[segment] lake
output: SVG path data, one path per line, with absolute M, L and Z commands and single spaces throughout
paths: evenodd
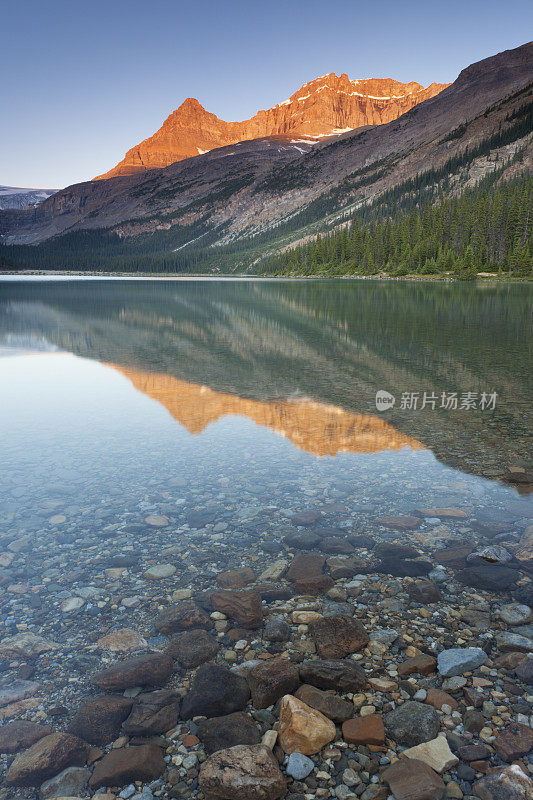
M 193 595 L 211 612 L 204 595 L 216 586 L 258 587 L 266 617 L 300 610 L 365 617 L 373 610 L 373 628 L 407 632 L 425 653 L 467 642 L 494 647 L 498 632 L 510 632 L 493 610 L 501 602 L 531 603 L 531 544 L 533 497 L 530 493 L 532 409 L 532 289 L 528 285 L 354 280 L 36 280 L 0 280 L 0 574 L 1 638 L 33 632 L 58 645 L 41 656 L 35 679 L 47 688 L 30 692 L 13 713 L 46 718 L 51 704 L 62 706 L 66 715 L 87 697 L 86 675 L 116 658 L 147 647 L 163 652 L 174 627 L 152 626 L 157 613 Z M 292 627 L 291 646 L 261 639 L 250 619 L 228 607 L 217 628 L 221 662 L 237 663 L 289 649 L 296 663 L 314 653 L 306 626 Z M 446 598 L 423 618 L 407 607 L 410 582 L 428 575 Z M 395 679 L 404 648 L 390 643 L 361 657 L 363 666 Z M 138 632 L 137 647 L 101 646 L 102 637 L 125 628 Z M 287 579 L 285 571 L 293 558 L 318 553 L 319 569 L 307 562 L 302 575 Z M 7 676 L 34 657 L 5 647 Z M 195 765 L 179 768 L 178 779 L 195 794 Z M 527 613 L 515 634 L 532 635 Z M 188 678 L 179 672 L 173 685 L 186 691 Z M 386 693 L 371 700 L 378 710 L 390 700 Z M 229 570 L 241 570 L 240 577 L 219 579 Z M 227 619 L 233 620 L 238 632 L 231 638 Z M 459 634 L 452 609 L 466 632 Z

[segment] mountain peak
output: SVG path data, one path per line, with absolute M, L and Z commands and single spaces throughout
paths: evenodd
M 185 99 L 174 113 L 177 113 L 181 111 L 187 111 L 189 110 L 205 112 L 206 110 L 195 97 L 189 97 Z
M 187 97 L 155 134 L 127 152 L 125 157 L 115 168 L 97 178 L 108 178 L 166 167 L 175 162 L 202 154 L 210 150 L 246 140 L 274 136 L 321 138 L 369 125 L 378 125 L 392 121 L 419 103 L 439 93 L 447 84 L 433 84 L 426 89 L 416 82 L 405 84 L 389 78 L 379 79 L 350 79 L 346 73 L 337 74 L 332 72 L 304 84 L 287 100 L 242 122 L 226 122 L 206 110 L 195 97 Z

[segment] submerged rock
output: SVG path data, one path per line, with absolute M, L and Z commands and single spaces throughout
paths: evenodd
M 386 715 L 384 721 L 388 736 L 400 745 L 411 747 L 431 740 L 436 737 L 440 727 L 438 714 L 433 707 L 416 701 L 407 701 Z
M 173 661 L 169 656 L 158 653 L 149 653 L 144 655 L 134 657 L 118 663 L 96 674 L 92 679 L 93 683 L 103 689 L 110 690 L 120 690 L 137 686 L 158 686 L 163 684 L 168 680 L 174 669 Z
M 245 708 L 250 698 L 250 690 L 246 679 L 223 667 L 213 664 L 204 664 L 199 669 L 192 684 L 191 688 L 183 700 L 181 712 L 182 719 L 190 719 L 196 716 L 217 717 L 227 715 Z
M 247 714 L 239 711 L 228 715 L 198 721 L 198 735 L 207 754 L 210 755 L 219 750 L 228 748 L 238 745 L 254 745 L 260 743 L 261 737 L 257 727 Z
M 302 681 L 322 689 L 333 689 L 341 693 L 350 692 L 355 692 L 365 687 L 367 683 L 367 677 L 363 669 L 353 661 L 339 660 L 317 660 L 313 661 L 307 661 L 300 665 L 299 672 Z
M 296 691 L 295 696 L 307 705 L 321 712 L 322 714 L 335 722 L 343 722 L 353 716 L 354 712 L 353 704 L 330 692 L 323 691 L 311 685 L 304 684 Z
M 286 695 L 282 700 L 280 712 L 278 737 L 280 745 L 285 753 L 290 754 L 296 752 L 305 755 L 311 755 L 319 752 L 323 747 L 334 739 L 336 730 L 333 722 L 317 711 L 291 695 Z
M 90 788 L 94 790 L 104 786 L 122 786 L 133 781 L 151 781 L 162 775 L 166 766 L 163 755 L 160 748 L 152 744 L 128 747 L 112 750 L 97 763 L 89 782 Z
M 487 659 L 487 655 L 480 647 L 474 647 L 470 648 L 454 648 L 442 651 L 438 656 L 438 671 L 444 677 L 449 677 L 462 675 L 466 672 L 471 671 L 484 664 Z
M 101 695 L 90 699 L 81 705 L 72 718 L 68 727 L 68 732 L 94 745 L 105 745 L 112 741 L 119 736 L 122 724 L 129 714 L 134 701 L 121 696 Z
M 348 616 L 336 615 L 315 620 L 310 623 L 310 630 L 320 656 L 325 659 L 341 659 L 362 649 L 369 642 L 369 636 L 360 622 Z
M 54 733 L 40 739 L 28 749 L 15 757 L 6 775 L 6 782 L 10 785 L 22 787 L 33 786 L 38 786 L 48 779 L 56 775 L 68 766 L 84 766 L 89 752 L 89 745 L 77 737 L 63 733 Z
M 286 792 L 286 781 L 281 772 L 277 761 L 269 748 L 263 745 L 238 745 L 213 753 L 201 766 L 199 780 L 200 787 L 207 800 L 264 800 L 277 800 Z
M 390 788 L 396 800 L 440 800 L 444 795 L 446 786 L 444 782 L 437 773 L 426 764 L 420 761 L 412 759 L 405 759 L 395 763 L 384 771 L 383 778 Z
M 299 686 L 299 668 L 285 658 L 278 658 L 266 661 L 253 668 L 249 673 L 247 677 L 251 692 L 254 707 L 259 709 L 268 707 L 287 694 L 291 694 Z

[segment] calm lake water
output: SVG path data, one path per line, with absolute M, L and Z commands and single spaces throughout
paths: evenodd
M 171 512 L 179 522 L 196 508 L 223 507 L 226 521 L 254 518 L 266 506 L 279 515 L 312 505 L 314 498 L 340 498 L 369 513 L 406 513 L 416 504 L 444 506 L 463 502 L 530 507 L 529 499 L 499 479 L 510 466 L 527 464 L 531 428 L 532 294 L 531 287 L 360 281 L 36 281 L 0 281 L 1 492 L 0 523 L 9 527 L 15 519 L 24 531 L 41 529 L 43 514 L 64 513 L 73 533 L 91 517 L 119 524 L 137 505 Z M 153 502 L 146 489 L 172 480 L 183 481 L 183 493 Z M 396 397 L 394 408 L 379 412 L 374 398 L 380 389 Z

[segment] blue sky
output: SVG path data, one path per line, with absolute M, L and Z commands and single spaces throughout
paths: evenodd
M 90 0 L 3 0 L 0 34 L 0 184 L 57 188 L 90 178 L 111 168 L 130 147 L 153 133 L 186 96 L 196 96 L 208 110 L 227 120 L 244 119 L 289 97 L 302 83 L 329 72 L 346 72 L 351 78 L 390 77 L 403 81 L 415 80 L 423 84 L 453 81 L 461 69 L 474 61 L 524 43 L 533 28 L 533 7 L 530 0 L 515 0 L 505 3 L 482 0 L 364 2 L 344 0 L 285 2 L 277 0 L 196 0 L 152 0 L 142 3 L 137 0 Z

